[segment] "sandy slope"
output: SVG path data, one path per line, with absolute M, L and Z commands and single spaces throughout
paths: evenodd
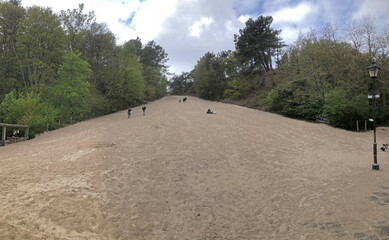
M 189 96 L 188 103 L 178 103 L 179 97 L 171 96 L 147 105 L 146 116 L 142 117 L 140 107 L 133 109 L 133 117 L 128 120 L 125 111 L 102 117 L 50 132 L 29 141 L 0 147 L 0 239 L 178 239 L 389 239 L 389 153 L 378 152 L 380 171 L 372 171 L 372 132 L 356 133 L 335 129 L 325 125 L 293 120 L 272 114 L 227 104 L 203 101 Z M 380 127 L 377 131 L 377 143 L 389 142 L 389 130 Z M 209 107 L 217 111 L 216 115 L 204 114 Z

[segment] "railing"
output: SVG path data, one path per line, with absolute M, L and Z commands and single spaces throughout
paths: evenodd
M 316 116 L 316 122 L 323 123 L 329 124 L 327 123 L 329 123 L 328 119 L 321 116 Z
M 0 142 L 0 146 L 4 146 L 6 142 L 9 142 L 6 139 L 6 129 L 7 127 L 16 128 L 24 128 L 25 130 L 25 139 L 28 139 L 29 137 L 29 126 L 27 125 L 10 124 L 4 123 L 0 123 L 0 127 L 2 127 L 2 132 Z

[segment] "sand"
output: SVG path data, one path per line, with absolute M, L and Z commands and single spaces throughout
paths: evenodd
M 180 96 L 168 96 L 147 105 L 146 116 L 142 116 L 141 106 L 133 109 L 131 118 L 127 120 L 127 111 L 122 111 L 46 133 L 31 140 L 0 147 L 0 239 L 142 239 L 146 240 L 249 239 L 389 239 L 389 153 L 378 151 L 379 171 L 373 171 L 372 131 L 357 133 L 333 128 L 326 125 L 294 120 L 274 114 L 222 103 L 205 101 L 190 96 L 186 103 L 179 103 Z M 378 147 L 389 140 L 389 128 L 377 128 Z M 217 111 L 215 115 L 205 114 L 208 108 Z

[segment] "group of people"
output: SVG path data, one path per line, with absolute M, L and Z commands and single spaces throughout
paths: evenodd
M 206 113 L 209 114 L 216 114 L 216 111 L 213 111 L 209 108 Z M 130 108 L 128 108 L 128 118 L 132 117 L 131 116 L 131 113 L 132 109 Z M 143 106 L 142 109 L 143 116 L 145 116 L 146 106 Z M 182 101 L 185 102 L 187 101 L 187 97 L 184 97 Z M 178 101 L 181 102 L 181 100 Z M 385 151 L 384 149 L 383 151 Z
M 211 109 L 208 109 L 206 113 L 209 114 L 216 114 L 216 111 L 212 111 Z
M 130 107 L 128 110 L 128 118 L 132 117 L 131 116 L 131 112 L 132 110 Z M 143 116 L 145 116 L 146 106 L 143 106 L 142 108 Z
M 187 97 L 184 97 L 182 101 L 185 103 L 187 101 Z M 181 100 L 179 100 L 179 103 L 181 103 Z

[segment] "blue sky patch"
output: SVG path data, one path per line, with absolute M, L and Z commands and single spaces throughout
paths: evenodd
M 259 0 L 252 0 L 250 1 L 239 1 L 234 4 L 233 7 L 235 14 L 235 16 L 240 17 L 238 16 L 245 15 L 260 15 L 263 11 L 263 1 Z
M 128 18 L 126 19 L 119 19 L 119 21 L 122 25 L 123 24 L 127 26 L 130 26 L 132 22 L 134 17 L 135 17 L 136 12 L 132 12 Z

